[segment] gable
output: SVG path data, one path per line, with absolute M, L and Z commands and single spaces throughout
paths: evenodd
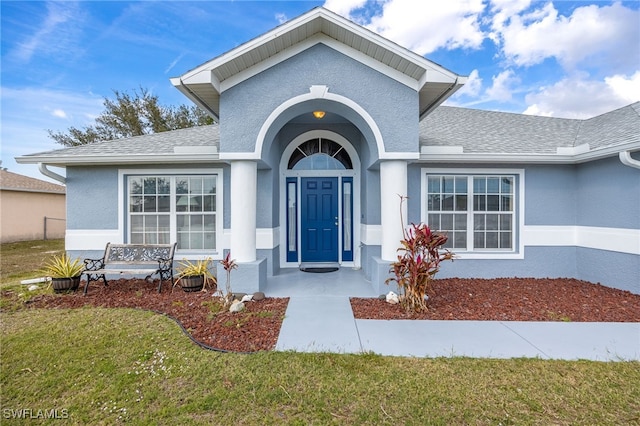
M 421 119 L 465 83 L 466 79 L 416 54 L 393 43 L 374 33 L 323 8 L 317 8 L 284 24 L 267 33 L 236 48 L 178 77 L 171 79 L 172 83 L 185 95 L 215 118 L 220 119 L 220 94 L 253 76 L 319 43 L 323 43 L 368 66 L 373 68 L 410 87 L 419 93 L 419 107 L 417 113 Z
M 320 43 L 246 80 L 222 93 L 220 134 L 221 152 L 253 152 L 260 129 L 271 114 L 287 101 L 310 92 L 310 86 L 319 85 L 326 86 L 328 92 L 350 99 L 369 113 L 379 128 L 385 143 L 385 148 L 390 151 L 417 151 L 418 143 L 417 135 L 418 121 L 416 114 L 418 96 L 416 91 L 324 44 Z M 333 113 L 321 121 L 323 126 L 336 125 L 335 121 L 357 123 L 362 119 L 346 107 L 324 98 L 312 100 L 314 107 Z M 307 103 L 300 103 L 287 108 L 279 118 L 284 121 L 300 119 L 311 115 Z M 276 134 L 281 126 L 277 125 L 273 127 Z M 360 131 L 367 132 L 364 125 Z

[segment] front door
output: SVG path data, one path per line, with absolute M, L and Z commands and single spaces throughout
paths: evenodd
M 338 262 L 338 177 L 302 177 L 301 182 L 301 196 L 302 200 L 301 211 L 301 262 Z

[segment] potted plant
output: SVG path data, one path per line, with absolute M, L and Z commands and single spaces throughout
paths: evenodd
M 177 269 L 178 277 L 174 285 L 179 285 L 184 291 L 189 292 L 199 291 L 205 289 L 208 283 L 211 282 L 215 285 L 217 283 L 209 268 L 211 263 L 211 257 L 193 262 L 185 259 L 181 260 Z
M 61 255 L 52 257 L 45 265 L 44 272 L 51 279 L 54 292 L 59 293 L 77 290 L 79 286 L 81 275 L 84 269 L 84 264 L 78 259 L 72 260 L 65 252 Z

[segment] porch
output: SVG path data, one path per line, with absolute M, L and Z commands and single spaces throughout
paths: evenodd
M 307 297 L 332 296 L 341 297 L 377 297 L 371 282 L 366 279 L 363 271 L 347 267 L 342 267 L 336 271 L 323 273 L 303 272 L 296 268 L 280 269 L 278 275 L 268 277 L 264 291 L 265 295 L 269 297 L 296 297 L 300 296 Z

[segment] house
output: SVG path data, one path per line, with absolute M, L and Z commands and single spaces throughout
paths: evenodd
M 0 205 L 1 217 L 0 242 L 5 243 L 11 242 L 47 239 L 59 239 L 65 237 L 65 187 L 60 185 L 10 172 L 6 170 L 0 170 Z
M 178 242 L 177 258 L 220 257 L 229 250 L 241 267 L 234 274 L 235 291 L 253 291 L 264 288 L 267 278 L 287 268 L 333 266 L 361 269 L 377 291 L 386 292 L 384 283 L 402 237 L 402 224 L 423 221 L 449 235 L 448 245 L 459 259 L 442 267 L 441 276 L 482 277 L 574 277 L 640 293 L 640 102 L 587 120 L 549 118 L 441 106 L 467 79 L 323 8 L 316 8 L 170 81 L 179 91 L 217 120 L 219 124 L 63 149 L 20 157 L 17 162 L 65 167 L 69 207 L 65 248 L 74 256 L 99 255 L 106 242 Z M 401 205 L 399 195 L 409 196 Z

